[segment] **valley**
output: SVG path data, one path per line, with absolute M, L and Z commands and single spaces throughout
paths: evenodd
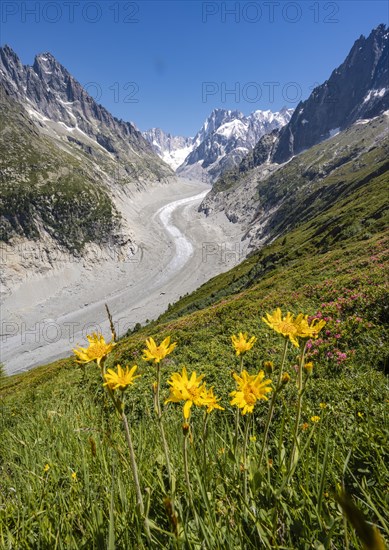
M 202 48 L 197 39 L 179 61 L 165 66 L 162 57 L 168 36 L 153 42 L 162 58 L 155 61 L 155 86 L 143 87 L 145 105 L 113 105 L 118 119 L 59 62 L 74 63 L 68 47 L 36 55 L 32 65 L 24 64 L 10 46 L 0 47 L 0 252 L 1 263 L 0 454 L 0 547 L 8 550 L 150 549 L 177 550 L 196 549 L 383 550 L 388 539 L 387 503 L 389 475 L 387 389 L 389 357 L 388 311 L 389 29 L 381 23 L 346 48 L 351 18 L 337 26 L 344 36 L 305 24 L 306 33 L 272 25 L 267 40 L 252 26 L 252 38 L 238 56 L 227 55 L 228 45 L 215 25 L 208 41 L 203 18 L 201 32 L 207 55 L 187 55 Z M 191 93 L 212 77 L 253 80 L 261 78 L 310 76 L 328 59 L 310 95 L 288 108 L 280 104 L 241 105 L 217 100 L 199 108 Z M 113 50 L 120 32 L 118 26 L 98 59 L 95 50 L 77 75 L 114 73 L 116 93 L 141 76 L 134 69 L 139 58 L 143 76 L 152 74 L 146 40 L 126 40 L 132 58 Z M 209 71 L 202 72 L 218 41 L 221 49 Z M 149 29 L 165 29 L 172 17 L 158 17 Z M 186 3 L 181 3 L 193 29 L 197 24 Z M 129 66 L 126 85 L 115 80 Z M 356 29 L 363 30 L 372 2 Z M 233 40 L 234 55 L 241 42 Z
M 109 327 L 104 305 L 108 304 L 115 320 L 117 333 L 121 336 L 136 325 L 155 318 L 182 295 L 191 292 L 212 277 L 230 268 L 243 259 L 240 240 L 242 232 L 239 226 L 228 221 L 222 212 L 215 222 L 196 210 L 209 190 L 208 186 L 200 182 L 186 181 L 178 178 L 168 184 L 156 186 L 153 193 L 141 191 L 132 198 L 126 197 L 121 208 L 123 216 L 131 226 L 137 246 L 131 253 L 120 257 L 115 254 L 103 258 L 75 259 L 64 266 L 55 267 L 44 274 L 32 275 L 1 302 L 3 327 L 1 360 L 5 365 L 8 373 L 13 374 L 70 354 L 72 347 L 85 341 L 86 334 L 94 329 L 108 335 Z M 242 254 L 235 253 L 238 247 Z

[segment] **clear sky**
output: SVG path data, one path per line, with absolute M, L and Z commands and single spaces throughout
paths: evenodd
M 88 91 L 97 100 L 117 117 L 134 122 L 142 130 L 157 126 L 176 135 L 194 135 L 214 107 L 237 109 L 247 114 L 257 109 L 278 110 L 284 106 L 295 107 L 299 99 L 306 99 L 313 87 L 328 78 L 333 69 L 342 62 L 356 39 L 362 34 L 366 36 L 380 23 L 389 23 L 388 4 L 387 0 L 287 1 L 278 0 L 248 1 L 138 1 L 41 0 L 25 1 L 3 0 L 1 4 L 1 44 L 9 44 L 25 64 L 32 64 L 35 54 L 50 51 Z

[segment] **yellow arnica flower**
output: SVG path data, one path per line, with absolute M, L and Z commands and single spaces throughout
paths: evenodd
M 105 381 L 104 386 L 108 386 L 112 390 L 118 389 L 124 391 L 128 386 L 133 384 L 136 378 L 140 377 L 140 375 L 134 375 L 138 365 L 134 365 L 130 370 L 127 365 L 124 371 L 118 363 L 117 368 L 117 373 L 112 369 L 108 369 L 106 374 L 104 375 Z
M 186 368 L 184 367 L 181 374 L 179 373 L 173 373 L 168 383 L 171 386 L 169 398 L 165 402 L 165 404 L 170 402 L 177 403 L 182 401 L 186 401 L 183 408 L 183 414 L 185 419 L 189 419 L 192 405 L 202 406 L 207 405 L 206 401 L 207 391 L 202 381 L 204 375 L 197 376 L 196 372 L 192 373 L 189 379 Z
M 247 334 L 240 332 L 238 336 L 234 335 L 231 336 L 232 344 L 236 352 L 237 357 L 238 356 L 244 353 L 252 348 L 256 342 L 257 338 L 253 336 L 249 339 Z
M 308 315 L 300 315 L 296 319 L 295 323 L 297 328 L 297 333 L 299 337 L 304 338 L 316 338 L 321 329 L 326 325 L 326 321 L 317 319 L 313 319 L 309 325 L 308 319 Z
M 311 418 L 311 422 L 316 423 L 318 423 L 320 420 L 320 416 L 312 416 Z
M 273 390 L 268 386 L 272 383 L 270 379 L 263 381 L 265 375 L 263 370 L 256 375 L 249 375 L 247 371 L 243 369 L 241 376 L 240 376 L 235 373 L 233 375 L 237 383 L 238 389 L 239 390 L 229 393 L 232 398 L 231 405 L 235 405 L 242 410 L 242 414 L 251 413 L 253 412 L 254 406 L 259 399 L 267 400 L 266 394 Z
M 221 400 L 215 396 L 213 392 L 213 388 L 209 388 L 211 389 L 204 389 L 204 393 L 202 398 L 204 402 L 204 406 L 208 407 L 207 408 L 207 414 L 211 413 L 214 409 L 224 410 L 224 408 L 218 404 L 218 400 L 219 402 Z
M 262 319 L 267 325 L 278 333 L 282 334 L 284 337 L 289 338 L 291 342 L 294 346 L 299 347 L 297 338 L 298 334 L 298 325 L 296 325 L 296 321 L 293 315 L 289 312 L 282 318 L 281 308 L 277 308 L 272 314 L 266 313 L 267 318 L 263 317 Z M 300 320 L 300 316 L 297 318 Z
M 170 336 L 166 337 L 159 346 L 156 343 L 153 338 L 146 339 L 146 343 L 147 349 L 142 350 L 144 351 L 143 359 L 147 361 L 155 361 L 153 362 L 158 363 L 162 360 L 175 349 L 177 343 L 170 344 Z
M 101 361 L 101 360 L 106 358 L 106 357 L 112 350 L 116 343 L 112 342 L 106 344 L 104 337 L 100 334 L 94 333 L 91 335 L 86 335 L 89 342 L 89 348 L 84 348 L 79 346 L 79 349 L 73 349 L 74 353 L 78 359 L 77 362 L 80 363 L 88 363 L 92 361 L 96 361 L 99 366 Z

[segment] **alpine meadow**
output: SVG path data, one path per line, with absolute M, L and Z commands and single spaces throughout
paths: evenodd
M 0 548 L 5 550 L 258 549 L 301 550 L 386 550 L 389 541 L 388 340 L 389 29 L 383 22 L 358 37 L 358 32 L 380 14 L 384 2 L 280 2 L 268 13 L 265 2 L 174 2 L 88 3 L 68 13 L 63 2 L 8 2 L 1 15 L 7 43 L 0 47 L 0 223 L 1 283 L 0 443 Z M 261 65 L 265 84 L 279 71 L 290 72 L 321 76 L 316 50 L 333 69 L 296 102 L 266 103 L 265 93 L 255 105 L 230 92 L 217 96 L 228 78 L 254 86 Z M 280 45 L 269 55 L 254 68 L 257 49 L 278 40 Z M 190 124 L 206 107 L 210 113 L 196 133 Z M 105 78 L 119 78 L 124 69 L 134 76 L 109 87 Z M 60 37 L 71 28 L 76 42 L 61 47 Z M 202 87 L 202 97 L 194 102 L 191 92 L 196 77 Z M 165 123 L 171 99 L 171 131 L 157 126 Z M 353 28 L 354 44 L 338 40 Z M 26 51 L 42 48 L 30 66 Z M 203 32 L 203 44 L 193 41 L 194 31 Z M 344 46 L 349 53 L 337 67 Z M 323 39 L 334 43 L 320 50 Z M 116 97 L 110 104 L 106 88 Z M 311 47 L 301 39 L 311 35 Z M 80 81 L 58 59 L 64 60 Z

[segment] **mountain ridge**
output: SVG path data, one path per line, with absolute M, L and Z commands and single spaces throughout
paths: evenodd
M 23 65 L 17 55 L 9 46 L 0 48 L 0 243 L 3 257 L 8 258 L 1 275 L 2 288 L 6 292 L 20 283 L 26 275 L 40 275 L 73 261 L 88 262 L 93 265 L 116 258 L 125 258 L 136 250 L 136 237 L 130 215 L 131 198 L 134 194 L 160 184 L 167 184 L 175 174 L 154 152 L 138 130 L 131 124 L 118 120 L 89 96 L 67 70 L 50 53 L 40 54 L 35 57 L 33 66 Z M 29 250 L 28 261 L 24 257 L 24 249 Z
M 246 116 L 241 111 L 218 108 L 212 111 L 194 137 L 190 138 L 168 134 L 159 129 L 152 129 L 143 133 L 159 156 L 167 162 L 180 174 L 185 176 L 212 182 L 223 172 L 237 165 L 247 155 L 262 136 L 285 125 L 291 118 L 294 109 L 283 108 L 278 112 L 257 110 Z
M 36 55 L 32 66 L 23 64 L 9 45 L 0 48 L 0 83 L 25 107 L 44 132 L 59 133 L 58 125 L 69 141 L 95 156 L 101 156 L 102 150 L 118 163 L 123 165 L 132 177 L 139 180 L 168 177 L 172 175 L 170 169 L 160 161 L 140 132 L 130 123 L 116 118 L 106 109 L 92 98 L 62 64 L 57 61 L 53 55 L 48 52 Z M 58 124 L 55 128 L 49 128 L 50 124 Z
M 289 123 L 282 128 L 262 137 L 248 155 L 233 170 L 223 172 L 199 208 L 209 215 L 216 211 L 224 211 L 231 221 L 242 223 L 249 227 L 256 226 L 258 230 L 247 231 L 253 246 L 261 246 L 262 241 L 272 237 L 264 232 L 276 209 L 280 208 L 284 201 L 298 191 L 298 182 L 301 178 L 309 184 L 309 176 L 315 177 L 304 164 L 315 165 L 309 151 L 319 151 L 322 157 L 329 156 L 328 162 L 339 167 L 349 162 L 349 155 L 341 153 L 349 147 L 358 150 L 365 139 L 364 148 L 374 147 L 374 138 L 366 134 L 364 127 L 378 119 L 387 130 L 388 120 L 384 113 L 389 113 L 389 67 L 387 63 L 389 47 L 389 33 L 386 25 L 379 25 L 367 38 L 361 37 L 354 44 L 344 62 L 331 73 L 330 79 L 314 89 L 310 97 L 296 108 Z M 343 86 L 339 102 L 328 101 L 333 74 L 337 82 L 341 82 Z M 371 78 L 364 77 L 358 93 L 353 93 L 354 83 L 360 68 L 367 61 L 368 68 L 364 70 Z M 263 198 L 271 195 L 278 196 L 278 202 L 267 203 Z M 301 171 L 297 170 L 292 177 L 287 176 L 291 172 L 290 165 L 298 166 L 299 162 Z M 313 112 L 317 125 L 309 123 L 307 112 Z M 285 174 L 289 184 L 284 192 L 282 182 Z M 323 178 L 326 174 L 325 162 L 320 168 Z M 353 133 L 353 145 L 348 144 L 348 138 Z M 339 143 L 339 150 L 333 147 L 334 140 Z M 359 162 L 358 155 L 354 155 L 355 162 Z M 342 102 L 349 100 L 347 105 L 342 106 Z M 376 86 L 384 86 L 376 92 Z
M 291 157 L 329 137 L 332 131 L 342 130 L 348 127 L 358 119 L 374 117 L 389 108 L 389 34 L 388 27 L 382 24 L 371 31 L 367 39 L 362 35 L 355 41 L 349 53 L 342 64 L 333 70 L 328 80 L 314 89 L 308 99 L 298 105 L 289 123 L 280 134 L 279 142 L 273 156 L 273 161 L 277 163 L 283 163 Z

